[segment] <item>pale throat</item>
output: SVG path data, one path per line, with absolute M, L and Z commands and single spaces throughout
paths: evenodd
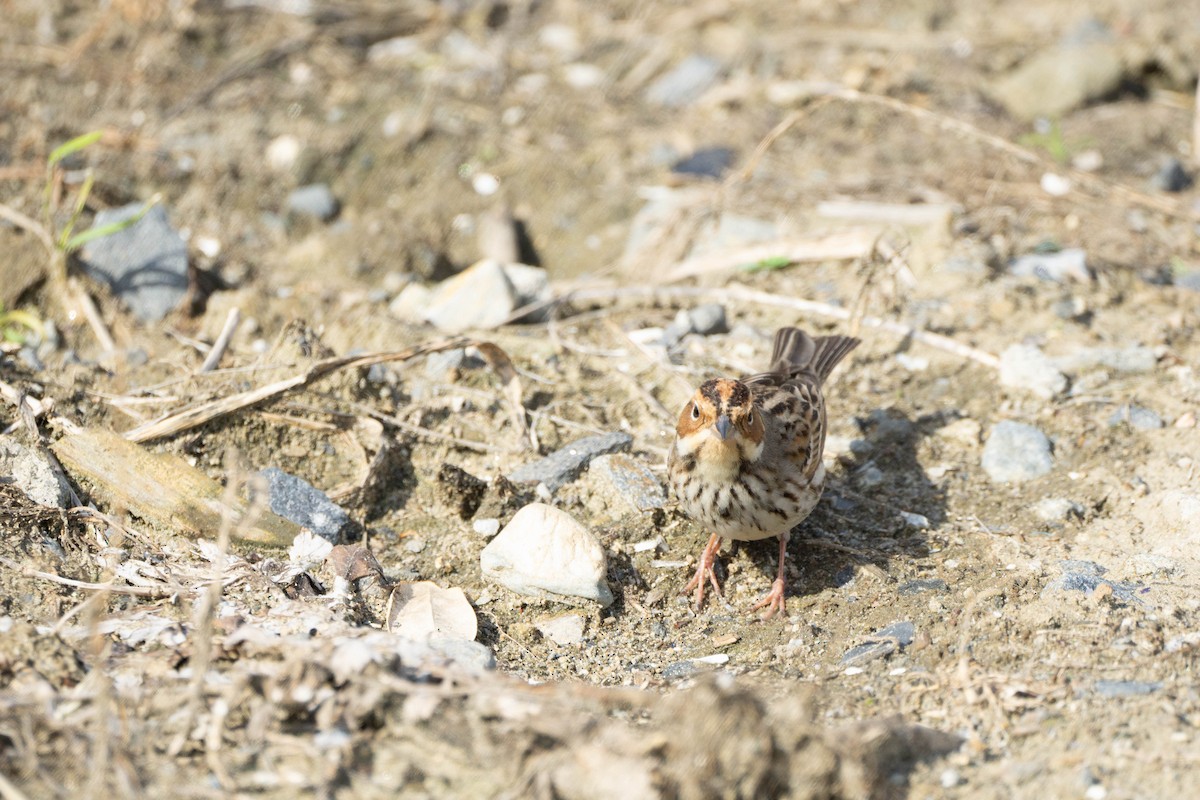
M 756 462 L 763 453 L 763 443 L 754 441 L 739 435 L 723 441 L 717 437 L 710 427 L 678 439 L 676 445 L 679 456 L 696 455 L 696 471 L 705 479 L 718 482 L 731 481 L 740 473 L 742 462 Z

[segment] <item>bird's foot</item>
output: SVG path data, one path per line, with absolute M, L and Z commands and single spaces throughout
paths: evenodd
M 766 611 L 761 618 L 764 622 L 770 620 L 776 613 L 785 612 L 785 581 L 781 578 L 777 578 L 773 583 L 770 591 L 754 605 L 753 610 L 758 610 L 765 607 Z
M 684 594 L 695 589 L 695 596 L 696 610 L 700 609 L 703 603 L 706 583 L 710 584 L 718 595 L 722 595 L 722 589 L 714 571 L 715 558 L 721 543 L 721 538 L 714 533 L 702 552 L 696 572 L 684 588 Z

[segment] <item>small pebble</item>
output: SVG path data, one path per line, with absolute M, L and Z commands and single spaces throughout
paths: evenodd
M 906 525 L 913 528 L 920 529 L 928 529 L 930 525 L 929 519 L 923 515 L 910 512 L 901 511 L 900 515 Z
M 945 769 L 940 775 L 940 783 L 943 788 L 949 789 L 959 785 L 962 781 L 961 777 L 957 771 L 953 769 Z
M 475 533 L 481 536 L 489 539 L 495 536 L 499 532 L 500 526 L 500 520 L 495 518 L 485 518 L 473 520 L 472 527 Z
M 914 595 L 926 592 L 945 592 L 949 590 L 947 582 L 941 579 L 933 578 L 935 579 L 914 579 L 906 582 L 897 587 L 897 594 L 903 596 Z
M 287 210 L 292 214 L 300 216 L 310 217 L 323 221 L 328 221 L 337 215 L 341 205 L 327 184 L 309 184 L 295 189 L 287 197 Z
M 991 479 L 998 482 L 1019 482 L 1039 477 L 1051 471 L 1053 464 L 1050 441 L 1042 431 L 1030 425 L 1006 420 L 994 426 L 983 451 L 981 465 Z
M 1110 427 L 1116 427 L 1122 424 L 1127 424 L 1133 428 L 1143 430 L 1152 430 L 1164 427 L 1164 422 L 1158 414 L 1151 410 L 1137 405 L 1128 404 L 1120 406 L 1108 419 L 1106 424 Z
M 675 67 L 655 80 L 646 90 L 646 98 L 650 103 L 670 108 L 681 108 L 692 104 L 718 80 L 721 68 L 720 64 L 713 59 L 699 55 L 690 55 Z
M 1067 377 L 1055 367 L 1052 361 L 1037 348 L 1022 344 L 1015 344 L 1004 350 L 1000 357 L 999 376 L 1001 384 L 1007 387 L 1028 391 L 1044 399 L 1051 399 L 1064 391 L 1067 386 Z
M 276 514 L 292 521 L 331 542 L 338 543 L 343 533 L 352 523 L 346 512 L 330 500 L 327 495 L 304 480 L 274 467 L 270 467 L 258 473 L 267 480 L 267 494 L 270 509 Z
M 1174 157 L 1169 157 L 1163 163 L 1159 170 L 1151 180 L 1151 187 L 1156 190 L 1171 193 L 1184 191 L 1192 185 L 1193 179 L 1179 159 Z
M 1082 517 L 1083 509 L 1079 504 L 1064 498 L 1045 498 L 1034 505 L 1033 510 L 1034 515 L 1044 522 L 1061 522 L 1072 516 Z
M 1021 277 L 1036 277 L 1040 279 L 1060 283 L 1076 282 L 1087 283 L 1092 279 L 1086 261 L 1086 252 L 1081 249 L 1065 249 L 1055 253 L 1033 253 L 1019 257 L 1010 265 L 1010 274 Z

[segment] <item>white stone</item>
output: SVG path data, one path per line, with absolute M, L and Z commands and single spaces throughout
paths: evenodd
M 500 523 L 499 519 L 493 518 L 478 519 L 473 521 L 472 526 L 475 533 L 489 539 L 495 536 L 499 531 L 500 527 Z
M 1083 509 L 1078 504 L 1065 498 L 1045 498 L 1032 507 L 1036 517 L 1045 522 L 1062 522 L 1072 515 L 1082 515 Z
M 426 320 L 439 329 L 448 333 L 460 333 L 473 329 L 491 329 L 503 324 L 517 307 L 516 292 L 501 263 L 490 259 L 484 259 L 440 284 L 434 289 L 424 315 Z
M 535 625 L 542 635 L 559 645 L 565 646 L 582 643 L 586 621 L 581 614 L 567 614 L 561 616 L 537 621 Z
M 495 539 L 484 548 L 480 556 L 483 575 L 518 593 L 539 596 L 579 597 L 598 601 L 602 606 L 609 606 L 614 599 L 606 581 L 606 561 L 604 551 L 597 539 L 586 528 L 565 512 L 543 503 L 533 503 L 521 509 Z
M 408 283 L 389 304 L 388 311 L 395 318 L 401 321 L 419 325 L 425 321 L 425 311 L 429 304 L 432 293 L 430 289 L 418 283 Z
M 70 489 L 61 475 L 55 470 L 46 456 L 11 439 L 0 443 L 0 475 L 10 476 L 13 482 L 33 501 L 44 506 L 67 508 L 71 505 Z
M 1051 399 L 1065 390 L 1067 385 L 1067 379 L 1038 348 L 1021 344 L 1016 344 L 1007 348 L 1000 356 L 999 375 L 1001 384 L 1007 387 L 1027 391 L 1045 399 Z
M 291 169 L 297 161 L 302 149 L 302 145 L 299 139 L 293 135 L 284 134 L 273 139 L 269 144 L 266 150 L 266 157 L 268 165 L 277 172 L 283 172 Z

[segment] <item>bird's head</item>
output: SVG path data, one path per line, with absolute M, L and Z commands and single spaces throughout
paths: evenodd
M 744 459 L 755 461 L 761 454 L 765 428 L 761 412 L 755 405 L 750 390 L 742 382 L 730 379 L 715 379 L 702 384 L 693 397 L 682 409 L 676 428 L 677 437 L 676 448 L 679 455 L 694 454 L 701 460 L 731 461 Z

